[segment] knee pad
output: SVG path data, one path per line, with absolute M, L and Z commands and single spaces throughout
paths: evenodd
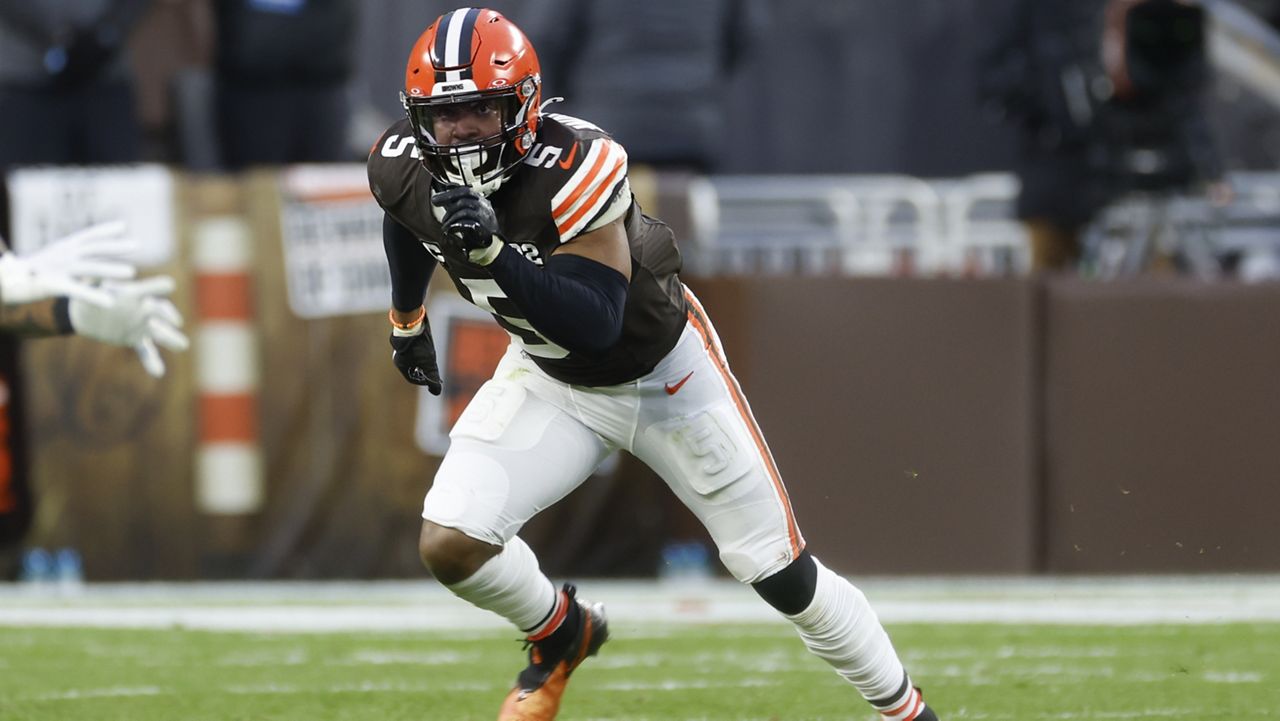
M 751 584 L 753 589 L 771 606 L 786 615 L 796 615 L 808 608 L 813 599 L 816 589 L 818 569 L 814 559 L 805 549 L 793 562 L 780 571 L 758 582 Z

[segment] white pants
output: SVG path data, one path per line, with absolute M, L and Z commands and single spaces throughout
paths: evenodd
M 514 345 L 508 349 L 491 379 L 482 386 L 450 432 L 451 444 L 424 502 L 423 518 L 493 545 L 503 545 L 535 514 L 555 503 L 581 484 L 610 452 L 621 447 L 652 468 L 703 523 L 717 545 L 721 561 L 734 577 L 749 584 L 774 574 L 795 559 L 805 546 L 778 471 L 736 380 L 731 375 L 714 330 L 690 292 L 691 313 L 678 343 L 650 374 L 623 385 L 592 388 L 569 385 L 548 377 Z

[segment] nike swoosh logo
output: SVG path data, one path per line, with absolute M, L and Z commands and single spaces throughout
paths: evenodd
M 558 162 L 560 167 L 567 170 L 572 166 L 576 153 L 579 144 L 575 141 L 568 154 L 564 159 Z
M 665 384 L 664 389 L 668 395 L 675 395 L 691 377 L 695 371 L 689 371 L 691 372 L 674 384 Z

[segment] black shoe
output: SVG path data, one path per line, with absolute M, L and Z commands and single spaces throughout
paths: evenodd
M 608 638 L 607 621 L 602 604 L 576 599 L 576 588 L 570 584 L 564 584 L 563 590 L 570 605 L 563 626 L 546 639 L 526 642 L 529 652 L 529 664 L 518 676 L 516 685 L 507 696 L 500 710 L 498 721 L 550 721 L 555 718 L 570 675 L 587 657 L 595 655 Z M 566 643 L 563 637 L 556 637 L 563 632 L 572 634 Z

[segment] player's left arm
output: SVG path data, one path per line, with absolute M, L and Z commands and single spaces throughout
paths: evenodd
M 525 314 L 531 325 L 549 340 L 567 349 L 587 354 L 603 353 L 621 338 L 624 311 L 631 274 L 631 256 L 622 220 L 618 219 L 581 235 L 562 245 L 549 257 L 541 269 L 506 244 L 490 266 L 490 271 L 498 284 Z
M 447 208 L 443 224 L 445 237 L 461 244 L 475 263 L 486 267 L 498 285 L 538 332 L 552 342 L 571 351 L 591 355 L 601 354 L 616 343 L 621 335 L 623 316 L 631 274 L 631 256 L 622 218 L 615 218 L 565 241 L 540 267 L 504 242 L 492 207 L 487 199 L 465 188 L 458 188 L 437 195 L 432 202 Z

